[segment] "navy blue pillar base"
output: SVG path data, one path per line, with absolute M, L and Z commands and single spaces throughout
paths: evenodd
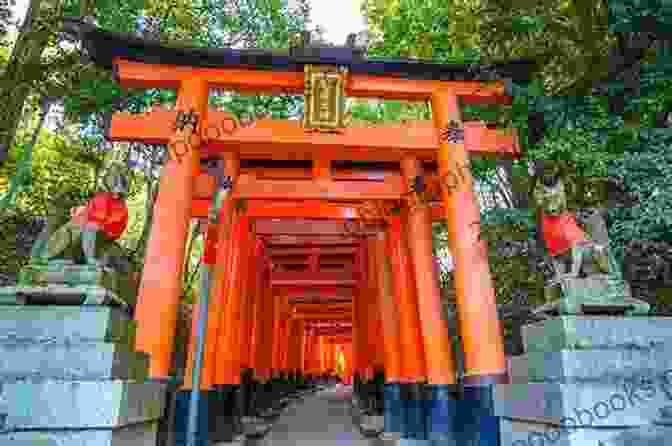
M 176 446 L 186 446 L 189 413 L 189 409 L 191 394 L 191 390 L 179 390 L 176 395 L 175 420 L 175 442 Z M 208 412 L 210 395 L 209 394 L 213 392 L 201 391 L 199 402 L 199 414 L 197 422 L 196 442 L 196 446 L 208 446 L 209 442 L 208 421 Z
M 401 438 L 408 439 L 423 440 L 427 439 L 426 417 L 425 386 L 421 383 L 409 383 L 407 384 L 402 384 L 402 397 L 404 405 L 403 410 L 404 420 Z
M 437 445 L 454 446 L 466 446 L 460 441 L 460 436 L 459 431 L 462 429 L 457 420 L 458 411 L 460 410 L 457 398 L 457 385 L 428 385 L 425 387 L 426 403 L 426 439 Z
M 464 431 L 460 444 L 467 446 L 500 446 L 500 427 L 498 417 L 494 416 L 493 385 L 471 385 L 465 384 L 462 389 L 457 421 L 463 427 Z
M 404 406 L 402 396 L 402 386 L 398 383 L 384 383 L 384 426 L 383 431 L 387 433 L 396 433 L 400 435 L 404 430 Z

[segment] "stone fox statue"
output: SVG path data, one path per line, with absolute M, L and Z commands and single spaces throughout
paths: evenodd
M 97 192 L 87 204 L 72 210 L 70 221 L 50 222 L 40 235 L 32 250 L 31 255 L 33 261 L 44 262 L 57 258 L 69 259 L 76 263 L 100 266 L 109 266 L 121 272 L 129 272 L 130 268 L 120 249 L 113 241 L 118 239 L 126 229 L 128 218 L 128 210 L 124 199 L 128 193 L 128 180 L 123 174 L 119 166 L 113 165 L 109 169 L 103 181 L 103 191 Z
M 538 216 L 541 232 L 545 246 L 552 258 L 557 279 L 565 277 L 577 277 L 581 274 L 609 274 L 610 262 L 606 244 L 599 243 L 578 224 L 574 214 L 568 211 L 566 192 L 559 170 L 546 162 L 541 169 L 534 192 L 535 199 L 538 204 Z

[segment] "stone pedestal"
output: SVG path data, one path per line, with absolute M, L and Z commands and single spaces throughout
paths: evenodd
M 165 384 L 147 381 L 148 355 L 133 351 L 135 324 L 122 309 L 95 305 L 79 306 L 57 305 L 0 305 L 0 446 L 32 445 L 103 446 L 142 445 L 155 446 L 158 422 L 163 415 L 165 396 Z
M 535 313 L 556 315 L 610 314 L 641 315 L 647 315 L 650 310 L 650 305 L 643 301 L 633 298 L 628 283 L 618 276 L 611 274 L 594 274 L 589 276 L 580 278 L 576 277 L 562 277 L 556 282 L 545 287 L 545 295 L 548 303 L 538 308 Z
M 523 327 L 524 355 L 511 358 L 512 384 L 495 386 L 495 414 L 500 417 L 501 446 L 530 446 L 544 444 L 563 446 L 604 446 L 636 444 L 663 445 L 663 437 L 672 438 L 672 318 L 593 316 L 561 316 Z

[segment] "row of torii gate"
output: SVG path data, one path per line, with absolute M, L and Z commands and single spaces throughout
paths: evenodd
M 242 369 L 252 369 L 256 380 L 263 382 L 289 372 L 317 375 L 336 368 L 337 351 L 344 356 L 343 380 L 372 380 L 375 370 L 384 370 L 386 383 L 422 383 L 437 387 L 456 384 L 455 363 L 432 250 L 432 222 L 445 219 L 454 266 L 454 281 L 466 385 L 486 386 L 507 381 L 507 368 L 485 242 L 479 239 L 479 210 L 469 169 L 470 155 L 517 157 L 517 136 L 479 123 L 462 123 L 460 104 L 508 104 L 504 80 L 473 81 L 471 67 L 400 62 L 368 61 L 337 53 L 297 57 L 229 49 L 218 50 L 175 49 L 84 26 L 87 50 L 98 65 L 112 69 L 122 88 L 175 88 L 178 97 L 174 111 L 156 108 L 141 115 L 115 113 L 109 131 L 109 139 L 169 145 L 173 156 L 163 166 L 135 315 L 138 324 L 136 348 L 151 355 L 150 377 L 170 379 L 186 237 L 192 220 L 206 218 L 223 177 L 231 185 L 215 224 L 207 225 L 206 261 L 213 265 L 200 390 L 220 385 L 240 385 Z M 226 113 L 208 107 L 209 91 L 215 88 L 250 94 L 306 94 L 305 122 L 262 119 L 242 127 Z M 342 100 L 345 96 L 432 102 L 433 120 L 409 123 L 399 127 L 348 128 L 342 123 Z M 439 204 L 423 205 L 423 185 L 440 184 Z M 193 341 L 188 362 L 194 357 Z

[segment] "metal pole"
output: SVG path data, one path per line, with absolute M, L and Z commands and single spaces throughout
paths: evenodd
M 201 291 L 199 294 L 199 309 L 197 330 L 196 347 L 192 377 L 192 388 L 190 400 L 186 446 L 196 446 L 196 435 L 198 424 L 200 389 L 200 385 L 203 357 L 205 345 L 208 314 L 208 306 L 210 286 L 210 268 L 207 262 L 203 260 L 200 281 Z M 215 225 L 218 223 L 219 211 L 231 188 L 230 177 L 224 177 L 220 184 L 220 186 L 213 197 L 209 217 L 209 223 Z

